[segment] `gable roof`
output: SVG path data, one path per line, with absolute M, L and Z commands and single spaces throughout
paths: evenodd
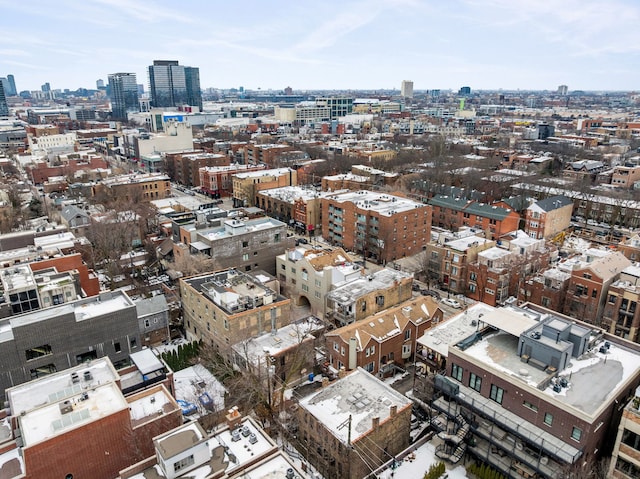
M 79 208 L 74 205 L 68 205 L 61 210 L 61 215 L 65 221 L 69 221 L 74 218 L 79 216 L 87 219 L 91 216 L 84 210 Z
M 346 343 L 354 336 L 357 340 L 360 351 L 372 340 L 380 343 L 401 333 L 410 322 L 417 325 L 432 319 L 439 309 L 437 302 L 430 296 L 424 296 L 403 303 L 396 307 L 371 316 L 367 318 L 326 333 L 326 338 L 338 336 Z

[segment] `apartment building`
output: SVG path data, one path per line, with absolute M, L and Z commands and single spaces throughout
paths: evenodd
M 306 452 L 306 458 L 323 477 L 358 479 L 365 477 L 409 446 L 410 421 L 412 402 L 407 398 L 363 369 L 359 368 L 301 400 L 297 411 L 299 448 Z
M 265 211 L 266 214 L 282 221 L 293 227 L 301 234 L 315 235 L 320 234 L 322 226 L 321 205 L 321 198 L 326 197 L 327 193 L 317 191 L 316 189 L 297 186 L 285 186 L 285 187 L 263 190 L 259 191 L 256 196 L 255 205 Z
M 636 182 L 640 181 L 640 166 L 636 165 L 625 165 L 614 167 L 611 182 L 612 185 L 622 188 L 630 189 L 635 187 Z
M 230 164 L 230 159 L 226 154 L 204 152 L 200 150 L 188 150 L 181 152 L 168 152 L 163 155 L 164 161 L 164 170 L 171 180 L 187 187 L 197 187 L 202 186 L 200 168 L 227 166 Z
M 601 250 L 590 248 L 581 255 L 566 260 L 558 264 L 558 268 L 571 273 L 563 313 L 580 319 L 591 324 L 602 325 L 603 310 L 608 297 L 608 291 L 611 284 L 617 280 L 624 269 L 632 264 L 625 256 L 618 252 Z
M 266 165 L 245 165 L 234 163 L 226 166 L 203 167 L 199 169 L 199 173 L 200 179 L 199 183 L 202 191 L 206 194 L 214 198 L 228 197 L 233 195 L 233 176 L 238 173 L 252 172 L 266 170 Z
M 282 328 L 291 322 L 290 299 L 285 298 L 279 294 L 279 286 L 276 280 L 265 273 L 248 274 L 232 269 L 180 279 L 180 291 L 183 308 L 185 331 L 189 340 L 202 340 L 206 344 L 214 346 L 221 354 L 230 354 L 232 345 L 263 333 Z
M 623 412 L 611 459 L 607 477 L 614 479 L 628 479 L 640 476 L 640 398 L 636 390 L 636 394 L 626 405 Z
M 47 479 L 81 477 L 90 477 L 98 479 L 111 479 L 117 476 L 119 471 L 153 454 L 153 437 L 180 426 L 183 419 L 180 408 L 173 397 L 162 384 L 156 384 L 142 391 L 125 397 L 121 389 L 123 381 L 107 358 L 101 358 L 50 376 L 6 389 L 10 415 L 6 420 L 9 435 L 3 434 L 1 461 L 4 471 L 12 470 L 13 476 L 28 479 Z
M 222 269 L 234 267 L 241 271 L 263 270 L 271 274 L 275 274 L 275 257 L 294 245 L 294 238 L 287 236 L 287 227 L 285 223 L 268 217 L 262 217 L 248 220 L 232 219 L 225 219 L 220 226 L 193 230 L 193 239 L 187 243 L 191 254 L 203 254 L 213 258 L 218 268 Z
M 436 456 L 454 463 L 458 462 L 467 454 L 477 458 L 510 477 L 540 477 L 559 478 L 570 472 L 581 478 L 593 467 L 593 462 L 609 454 L 621 415 L 621 406 L 632 397 L 640 381 L 640 349 L 634 344 L 603 332 L 587 324 L 535 305 L 525 304 L 522 309 L 506 308 L 493 309 L 473 318 L 472 330 L 449 341 L 446 351 L 446 376 L 437 376 L 435 382 L 436 394 L 431 406 L 440 413 L 431 420 L 443 442 L 436 449 Z M 461 322 L 469 320 L 461 315 Z M 446 324 L 452 329 L 451 319 Z
M 237 173 L 233 175 L 232 179 L 233 199 L 234 207 L 242 207 L 255 206 L 258 191 L 289 186 L 293 186 L 297 185 L 297 174 L 296 170 L 289 168 L 277 168 L 279 169 L 264 170 L 242 173 Z
M 452 293 L 458 294 L 477 293 L 477 277 L 470 280 L 469 265 L 477 261 L 479 253 L 494 246 L 495 242 L 476 235 L 472 234 L 467 236 L 461 235 L 456 235 L 450 240 L 443 236 L 441 240 L 427 244 L 424 254 L 427 262 L 427 276 L 438 283 Z
M 380 263 L 384 263 L 415 254 L 423 250 L 429 241 L 431 229 L 431 207 L 402 197 L 363 190 L 361 191 L 338 193 L 322 198 L 322 234 L 326 240 L 349 251 L 355 251 Z
M 493 306 L 504 303 L 508 298 L 517 296 L 519 287 L 523 281 L 531 275 L 536 274 L 547 267 L 551 260 L 557 257 L 555 248 L 546 245 L 544 240 L 535 239 L 529 236 L 523 231 L 519 230 L 503 236 L 498 240 L 500 244 L 478 252 L 476 260 L 468 264 L 469 277 L 467 282 L 468 296 L 474 299 Z
M 149 201 L 157 199 L 169 198 L 171 194 L 170 178 L 166 175 L 161 173 L 150 173 L 146 174 L 134 174 L 122 175 L 106 179 L 92 187 L 92 192 L 94 196 L 104 194 L 110 198 L 121 198 L 126 201 Z
M 290 298 L 295 305 L 309 305 L 311 314 L 323 318 L 327 312 L 326 305 L 326 295 L 333 289 L 362 277 L 365 270 L 359 265 L 354 263 L 352 258 L 340 248 L 324 249 L 295 247 L 286 250 L 285 253 L 276 257 L 276 274 L 284 295 Z
M 569 284 L 571 277 L 571 273 L 560 269 L 557 267 L 552 267 L 530 276 L 523 281 L 520 280 L 517 298 L 519 304 L 530 302 L 555 311 L 563 311 L 567 295 Z
M 3 358 L 4 367 L 0 374 L 0 386 L 2 390 L 15 385 L 81 364 L 85 361 L 108 356 L 116 366 L 127 360 L 129 354 L 140 349 L 142 342 L 138 322 L 136 306 L 124 292 L 114 291 L 52 307 L 16 315 L 0 320 L 4 341 L 0 342 L 0 354 Z
M 454 231 L 464 227 L 468 227 L 485 232 L 486 238 L 495 239 L 504 234 L 519 229 L 520 215 L 512 209 L 500 206 L 487 204 L 463 198 L 444 195 L 435 195 L 428 202 L 433 208 L 432 225 Z
M 573 201 L 567 197 L 558 195 L 537 201 L 528 207 L 525 211 L 525 225 L 524 229 L 527 234 L 533 238 L 542 239 L 552 239 L 565 230 L 570 226 L 573 207 Z
M 395 373 L 398 367 L 403 369 L 406 364 L 416 362 L 416 341 L 433 325 L 440 323 L 443 318 L 443 312 L 431 296 L 423 296 L 405 302 L 369 317 L 331 331 L 325 334 L 329 365 L 338 371 L 344 368 L 349 371 L 360 367 L 372 374 L 382 377 Z
M 634 342 L 640 342 L 639 334 L 640 322 L 640 309 L 637 307 L 640 300 L 640 268 L 634 263 L 626 267 L 621 271 L 618 279 L 609 286 L 606 297 L 606 302 L 603 310 L 602 327 L 611 333 Z
M 295 150 L 293 146 L 282 144 L 258 144 L 250 143 L 243 146 L 244 164 L 254 164 L 252 165 L 264 164 L 271 168 L 276 168 L 280 166 L 280 159 L 283 154 Z
M 346 190 L 365 190 L 371 188 L 371 183 L 368 177 L 351 173 L 332 175 L 323 176 L 321 180 L 321 189 L 326 192 Z
M 413 275 L 387 267 L 371 274 L 360 276 L 337 286 L 326 295 L 326 309 L 325 318 L 334 323 L 339 327 L 359 321 L 388 308 L 410 299 L 412 295 Z

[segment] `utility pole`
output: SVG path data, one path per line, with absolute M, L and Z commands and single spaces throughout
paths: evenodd
M 344 422 L 337 426 L 337 429 L 340 430 L 344 428 L 344 427 L 348 427 L 347 444 L 350 448 L 351 444 L 351 431 L 352 415 L 350 414 L 347 420 L 344 421 Z

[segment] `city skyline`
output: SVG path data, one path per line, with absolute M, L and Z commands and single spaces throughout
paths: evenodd
M 114 72 L 132 72 L 148 88 L 147 66 L 155 59 L 176 59 L 182 64 L 200 67 L 201 88 L 283 89 L 289 85 L 295 90 L 328 89 L 400 89 L 401 80 L 412 80 L 416 91 L 435 88 L 456 90 L 465 84 L 477 89 L 552 90 L 565 83 L 571 90 L 637 90 L 640 73 L 640 34 L 635 27 L 640 19 L 640 6 L 629 0 L 615 0 L 604 5 L 600 2 L 571 0 L 557 4 L 513 0 L 461 1 L 429 3 L 413 0 L 326 2 L 310 7 L 295 2 L 242 4 L 186 2 L 181 10 L 169 2 L 106 0 L 17 3 L 0 0 L 3 12 L 0 57 L 0 76 L 14 75 L 18 90 L 37 90 L 48 81 L 54 89 L 95 88 L 96 81 Z

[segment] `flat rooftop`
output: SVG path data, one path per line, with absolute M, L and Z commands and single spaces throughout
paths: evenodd
M 637 373 L 640 366 L 640 353 L 611 342 L 607 353 L 599 353 L 599 346 L 605 342 L 601 341 L 593 348 L 578 358 L 572 357 L 569 367 L 559 372 L 559 377 L 568 379 L 568 387 L 562 388 L 560 392 L 554 392 L 551 381 L 542 391 L 550 397 L 589 416 L 594 416 L 601 406 L 620 393 L 627 380 Z M 464 353 L 492 368 L 536 388 L 548 378 L 548 374 L 522 362 L 517 354 L 519 338 L 503 331 L 498 331 L 485 337 L 464 351 Z
M 299 186 L 285 186 L 285 187 L 263 190 L 262 190 L 257 194 L 266 196 L 293 204 L 295 200 L 301 199 L 304 201 L 321 198 L 330 194 L 326 192 L 320 192 L 313 188 L 307 188 Z
M 53 403 L 64 397 L 76 394 L 73 386 L 78 385 L 83 391 L 85 386 L 89 386 L 97 384 L 103 384 L 117 381 L 120 377 L 108 359 L 105 357 L 77 366 L 7 389 L 6 394 L 12 414 L 17 416 L 23 411 L 27 412 L 38 407 Z M 80 381 L 74 383 L 71 376 L 76 373 Z M 84 380 L 87 372 L 91 375 L 92 380 Z
M 360 209 L 365 209 L 378 212 L 380 214 L 388 216 L 413 210 L 417 208 L 424 208 L 424 204 L 408 199 L 403 197 L 363 190 L 348 192 L 330 195 L 328 197 L 340 203 L 347 202 L 353 203 Z
M 352 442 L 372 428 L 372 418 L 378 417 L 381 423 L 390 416 L 390 406 L 397 406 L 399 412 L 403 408 L 412 404 L 409 399 L 361 368 L 359 368 L 348 375 L 300 401 L 300 406 L 317 418 L 332 434 L 346 444 L 348 436 L 348 427 L 339 427 L 351 417 L 352 422 L 351 431 Z
M 448 356 L 449 347 L 456 344 L 475 333 L 479 328 L 479 324 L 483 317 L 493 312 L 496 308 L 490 306 L 483 303 L 477 303 L 457 315 L 426 331 L 422 337 L 418 338 L 417 342 L 427 348 L 436 352 L 445 357 Z
M 385 268 L 370 275 L 350 281 L 343 285 L 338 286 L 337 288 L 327 294 L 327 298 L 337 303 L 344 304 L 348 304 L 365 295 L 371 292 L 392 287 L 396 281 L 400 281 L 412 277 L 411 274 L 389 268 Z
M 126 410 L 129 406 L 117 384 L 113 382 L 96 386 L 89 390 L 85 390 L 81 385 L 69 386 L 75 394 L 68 394 L 65 390 L 61 395 L 61 399 L 53 401 L 19 416 L 19 423 L 25 447 L 30 446 L 109 415 L 121 410 Z M 66 403 L 71 410 L 63 414 L 62 408 Z
M 265 354 L 275 355 L 281 352 L 298 345 L 305 340 L 311 340 L 315 338 L 310 334 L 315 330 L 323 329 L 324 325 L 320 319 L 313 317 L 309 317 L 294 323 L 290 324 L 279 329 L 274 332 L 267 333 L 233 345 L 233 349 L 243 357 L 248 357 L 249 361 L 257 365 L 260 361 L 264 362 Z

